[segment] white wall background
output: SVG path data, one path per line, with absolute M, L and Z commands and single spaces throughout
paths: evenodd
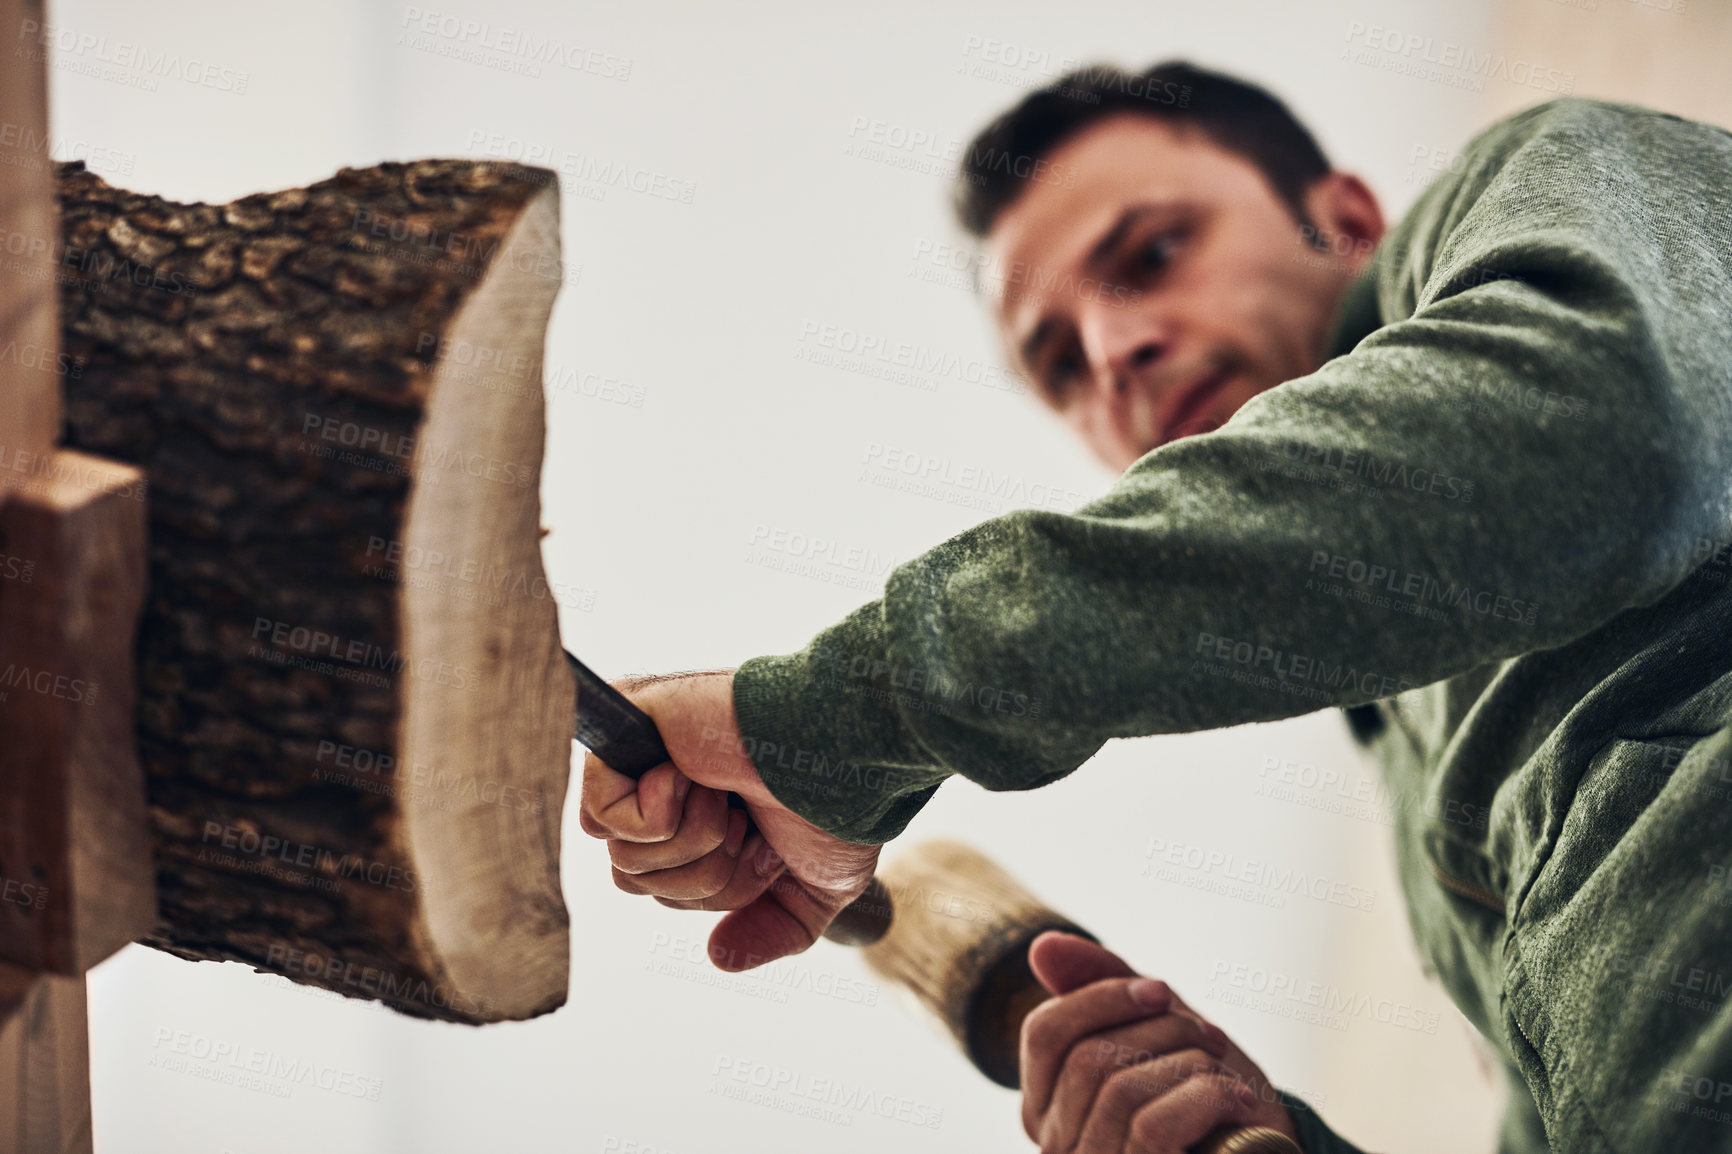
M 606 674 L 731 665 L 757 653 L 789 650 L 876 592 L 888 561 L 906 559 L 982 518 L 985 511 L 882 489 L 859 480 L 871 445 L 894 446 L 1093 496 L 1111 480 L 1028 398 L 965 379 L 997 361 L 981 304 L 962 289 L 921 282 L 919 255 L 956 241 L 941 177 L 846 154 L 864 121 L 926 135 L 940 154 L 1044 77 L 1042 63 L 968 76 L 968 44 L 994 39 L 1046 54 L 1138 65 L 1176 55 L 1264 82 L 1310 124 L 1337 165 L 1363 174 L 1396 217 L 1431 173 L 1414 156 L 1451 153 L 1480 128 L 1480 94 L 1340 59 L 1353 21 L 1394 26 L 1486 51 L 1499 5 L 1487 0 L 1246 0 L 1064 4 L 978 0 L 858 4 L 431 0 L 421 8 L 578 43 L 631 65 L 626 80 L 548 65 L 531 77 L 404 43 L 410 6 L 384 0 L 246 6 L 209 0 L 53 0 L 53 21 L 111 46 L 62 55 L 51 71 L 56 154 L 90 155 L 113 182 L 177 198 L 212 201 L 319 180 L 344 164 L 533 148 L 552 166 L 620 165 L 694 187 L 690 203 L 567 178 L 563 243 L 573 273 L 551 321 L 547 375 L 570 383 L 552 395 L 544 496 L 552 578 L 595 592 L 592 611 L 564 613 L 565 643 Z M 819 992 L 838 980 L 873 981 L 854 955 L 826 942 L 742 992 L 711 987 L 703 963 L 649 969 L 707 934 L 715 915 L 678 913 L 611 888 L 604 850 L 568 820 L 565 883 L 575 934 L 571 1002 L 554 1016 L 478 1030 L 416 1021 L 227 965 L 189 963 L 133 946 L 90 975 L 97 1150 L 222 1154 L 635 1150 L 641 1152 L 1026 1150 L 1013 1093 L 991 1086 L 885 990 L 872 1008 Z M 1337 714 L 1273 725 L 1115 744 L 1071 778 L 1034 794 L 991 795 L 959 779 L 946 785 L 907 835 L 964 837 L 1217 1020 L 1265 1068 L 1365 1147 L 1402 1152 L 1487 1150 L 1496 1104 L 1454 1008 L 1417 971 L 1381 823 L 1258 794 L 1268 757 L 1369 777 Z M 1290 865 L 1374 891 L 1371 913 L 1288 895 L 1277 909 L 1143 876 L 1151 838 Z M 842 1126 L 714 1095 L 721 1058 L 763 1063 L 943 1109 L 936 1130 L 860 1113 Z M 262 1049 L 383 1081 L 376 1103 L 300 1084 L 285 1098 L 154 1067 L 164 1030 Z M 1224 1002 L 1222 962 L 1400 1001 L 1438 1018 L 1434 1035 L 1355 1016 L 1329 1028 Z M 801 360 L 811 325 L 830 325 L 956 357 L 960 368 L 917 389 Z M 247 75 L 244 93 L 223 91 L 100 62 L 118 41 L 171 50 Z M 816 578 L 778 570 L 753 543 L 774 531 L 822 537 L 882 559 L 868 574 L 821 563 Z M 603 397 L 578 386 L 586 373 L 619 382 Z M 890 153 L 949 172 L 922 147 Z

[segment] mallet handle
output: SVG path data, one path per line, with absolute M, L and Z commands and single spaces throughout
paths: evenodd
M 565 655 L 576 679 L 576 738 L 613 769 L 635 779 L 671 758 L 652 719 L 567 650 Z M 835 918 L 823 936 L 844 945 L 869 945 L 884 937 L 892 921 L 893 907 L 889 890 L 875 876 L 867 889 Z M 1236 1129 L 1221 1128 L 1208 1136 L 1195 1148 L 1196 1154 L 1299 1154 L 1297 1147 L 1279 1131 L 1259 1127 Z M 1015 987 L 1008 1000 L 1019 1004 L 1015 1010 L 1005 1007 L 993 1015 L 1001 1027 L 1019 1029 L 1021 1018 L 1047 994 L 1026 970 L 1026 943 L 1018 955 L 1022 970 L 1009 978 Z M 979 1066 L 979 1055 L 971 1055 Z M 995 1080 L 1004 1080 L 1002 1071 Z

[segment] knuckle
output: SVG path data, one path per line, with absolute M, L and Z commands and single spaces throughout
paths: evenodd
M 1145 1065 L 1123 1067 L 1108 1074 L 1101 1088 L 1098 1102 L 1115 1113 L 1125 1112 L 1127 1107 L 1144 1097 L 1151 1091 L 1157 1091 L 1162 1087 L 1157 1071 Z
M 1200 1048 L 1188 1048 L 1174 1051 L 1172 1055 L 1173 1065 L 1188 1076 L 1197 1072 L 1210 1072 L 1223 1069 L 1218 1060 L 1214 1055 Z
M 1100 1046 L 1088 1043 L 1079 1043 L 1071 1048 L 1066 1054 L 1061 1065 L 1061 1079 L 1092 1079 L 1099 1076 L 1102 1066 Z
M 728 887 L 732 877 L 732 863 L 724 858 L 719 862 L 706 862 L 696 881 L 694 897 L 704 901 L 717 897 Z
M 633 876 L 615 868 L 612 872 L 614 883 L 620 890 L 630 894 L 641 894 L 646 892 Z
M 1057 1049 L 1063 1040 L 1063 998 L 1061 996 L 1047 1000 L 1030 1012 L 1023 1023 L 1023 1035 L 1030 1052 L 1037 1054 L 1047 1054 Z

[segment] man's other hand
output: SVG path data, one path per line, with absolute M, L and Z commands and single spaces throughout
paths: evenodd
M 1054 931 L 1039 935 L 1030 946 L 1029 961 L 1034 974 L 1054 996 L 1036 1007 L 1022 1023 L 1020 1059 L 1024 1130 L 1045 1154 L 1180 1154 L 1219 1126 L 1268 1126 L 1299 1140 L 1290 1116 L 1261 1071 L 1221 1030 L 1198 1015 L 1163 982 L 1138 976 L 1121 958 L 1086 938 Z
M 880 848 L 843 841 L 815 827 L 779 803 L 763 783 L 744 748 L 733 707 L 732 670 L 624 680 L 612 683 L 655 721 L 671 759 L 636 781 L 611 769 L 591 753 L 585 757 L 579 823 L 585 833 L 607 841 L 615 885 L 629 893 L 651 895 L 672 908 L 731 911 L 714 927 L 709 942 L 710 959 L 720 970 L 746 970 L 807 949 L 844 907 L 864 890 L 875 868 Z M 729 804 L 729 793 L 737 795 L 744 808 Z M 747 837 L 748 814 L 758 828 Z

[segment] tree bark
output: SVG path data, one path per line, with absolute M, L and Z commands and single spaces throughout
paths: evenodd
M 231 959 L 423 1017 L 475 1022 L 531 1017 L 564 1003 L 568 971 L 568 920 L 558 881 L 560 821 L 571 756 L 573 687 L 559 648 L 556 605 L 540 563 L 539 475 L 544 431 L 540 370 L 546 321 L 560 280 L 556 178 L 545 170 L 470 161 L 427 161 L 342 171 L 319 184 L 218 205 L 181 204 L 113 188 L 75 162 L 58 170 L 65 389 L 65 445 L 139 465 L 149 479 L 149 589 L 140 629 L 137 733 L 154 830 L 160 923 L 145 942 L 188 959 Z

